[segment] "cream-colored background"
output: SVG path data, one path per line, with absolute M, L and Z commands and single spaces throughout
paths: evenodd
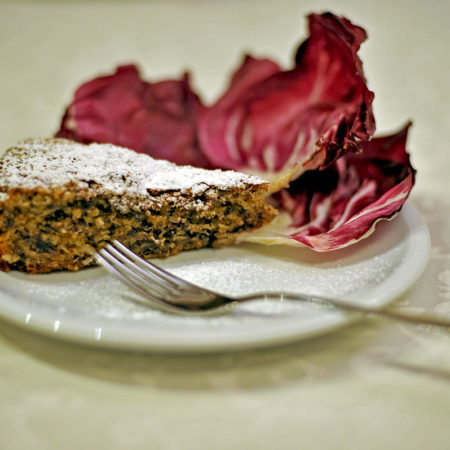
M 6 449 L 255 449 L 447 449 L 450 441 L 450 334 L 390 323 L 364 321 L 326 337 L 283 347 L 252 352 L 200 356 L 186 355 L 174 356 L 103 351 L 38 336 L 0 321 L 0 449 Z M 273 57 L 287 65 L 297 43 L 306 35 L 304 16 L 309 12 L 329 9 L 345 15 L 368 30 L 369 38 L 361 52 L 370 88 L 376 92 L 375 109 L 379 132 L 394 130 L 411 118 L 414 122 L 408 146 L 419 175 L 411 200 L 430 226 L 433 253 L 422 277 L 399 301 L 399 307 L 450 314 L 450 161 L 448 153 L 449 110 L 448 53 L 450 8 L 448 1 L 303 1 L 185 1 L 162 1 L 0 2 L 0 145 L 2 149 L 25 137 L 49 135 L 56 130 L 63 108 L 70 100 L 76 86 L 97 74 L 110 72 L 120 63 L 137 61 L 148 79 L 176 76 L 191 68 L 195 85 L 209 100 L 222 89 L 226 73 L 237 65 L 243 51 Z

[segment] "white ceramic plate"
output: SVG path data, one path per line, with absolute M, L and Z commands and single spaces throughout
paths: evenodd
M 259 347 L 297 340 L 328 332 L 347 323 L 356 317 L 343 312 L 287 301 L 260 301 L 240 305 L 226 315 L 211 317 L 172 316 L 152 309 L 101 268 L 93 268 L 76 273 L 57 273 L 45 275 L 28 275 L 16 272 L 0 273 L 0 315 L 31 330 L 48 334 L 55 337 L 107 347 L 181 352 L 218 351 Z M 408 204 L 395 220 L 380 224 L 374 234 L 367 239 L 347 249 L 326 254 L 317 254 L 308 249 L 279 246 L 268 247 L 254 244 L 244 244 L 222 249 L 207 249 L 183 253 L 158 263 L 177 274 L 199 284 L 230 295 L 266 290 L 280 290 L 341 297 L 365 304 L 384 306 L 409 287 L 419 276 L 428 258 L 430 243 L 427 227 L 414 209 Z

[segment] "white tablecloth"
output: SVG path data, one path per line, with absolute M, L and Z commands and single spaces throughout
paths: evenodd
M 265 350 L 202 356 L 186 355 L 175 356 L 107 351 L 62 342 L 30 333 L 3 320 L 0 324 L 0 449 L 30 449 L 255 449 L 445 449 L 450 447 L 450 337 L 448 333 L 392 323 L 365 320 L 321 338 Z M 305 14 L 330 8 L 330 2 L 316 1 L 140 1 L 54 2 L 0 2 L 0 145 L 2 149 L 25 137 L 50 135 L 57 129 L 63 109 L 80 83 L 98 74 L 111 72 L 119 63 L 138 62 L 148 79 L 178 76 L 187 67 L 194 73 L 194 85 L 209 99 L 221 90 L 226 74 L 236 66 L 243 51 L 270 56 L 287 65 L 296 43 L 306 36 Z M 431 233 L 432 255 L 422 276 L 398 302 L 406 310 L 428 310 L 450 314 L 450 193 L 448 48 L 450 4 L 446 1 L 368 0 L 334 2 L 333 12 L 345 15 L 368 30 L 369 38 L 361 52 L 370 88 L 376 92 L 375 111 L 379 132 L 395 130 L 410 118 L 414 123 L 408 145 L 419 177 L 410 200 L 426 220 Z

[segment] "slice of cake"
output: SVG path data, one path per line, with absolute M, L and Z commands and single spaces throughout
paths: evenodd
M 209 170 L 177 165 L 123 148 L 107 144 L 81 144 L 63 139 L 39 139 L 25 141 L 6 151 L 0 161 L 0 269 L 7 271 L 13 269 L 34 273 L 65 269 L 76 270 L 95 263 L 93 253 L 111 240 L 117 239 L 145 258 L 170 256 L 184 250 L 206 247 L 221 247 L 235 242 L 240 232 L 257 228 L 270 221 L 276 214 L 275 209 L 266 203 L 267 183 L 258 178 L 231 171 Z

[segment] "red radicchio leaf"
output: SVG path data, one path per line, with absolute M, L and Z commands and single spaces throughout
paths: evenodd
M 199 119 L 199 136 L 202 150 L 213 165 L 226 168 L 274 173 L 290 170 L 296 166 L 295 176 L 304 171 L 325 167 L 349 151 L 360 151 L 359 140 L 366 140 L 373 134 L 375 126 L 371 106 L 374 94 L 367 89 L 361 62 L 357 55 L 360 45 L 366 38 L 366 32 L 346 19 L 328 13 L 321 15 L 309 15 L 310 37 L 301 45 L 297 52 L 295 69 L 282 72 L 274 62 L 247 57 L 232 79 L 228 90 L 212 107 L 203 109 Z
M 370 234 L 379 220 L 393 218 L 400 210 L 412 189 L 415 179 L 415 171 L 411 164 L 405 147 L 409 124 L 399 132 L 390 136 L 375 138 L 371 141 L 362 143 L 363 152 L 358 154 L 347 154 L 327 169 L 306 172 L 291 184 L 289 188 L 281 191 L 275 197 L 280 207 L 289 213 L 293 221 L 291 229 L 288 230 L 289 238 L 306 245 L 317 251 L 328 251 L 342 248 L 354 243 Z
M 357 54 L 361 44 L 367 37 L 365 31 L 344 18 L 328 13 L 309 16 L 310 37 L 297 49 L 294 69 L 284 71 L 273 61 L 247 56 L 232 78 L 228 90 L 212 107 L 204 107 L 190 86 L 188 73 L 182 79 L 150 83 L 141 79 L 136 66 L 120 66 L 115 74 L 97 78 L 82 85 L 76 92 L 72 104 L 67 108 L 56 136 L 83 142 L 107 142 L 123 146 L 180 164 L 260 172 L 264 176 L 279 175 L 278 180 L 296 180 L 273 197 L 279 208 L 290 214 L 291 226 L 281 234 L 250 237 L 254 241 L 303 244 L 317 251 L 325 251 L 343 248 L 369 235 L 379 220 L 393 218 L 401 208 L 414 184 L 415 173 L 405 148 L 408 126 L 396 134 L 368 141 L 375 129 L 372 107 L 373 93 L 367 88 L 360 59 Z
M 179 164 L 188 164 L 200 166 L 209 166 L 199 149 L 196 134 L 196 122 L 201 100 L 190 88 L 188 74 L 185 74 L 181 80 L 170 80 L 153 83 L 149 83 L 142 80 L 135 65 L 119 66 L 115 74 L 94 79 L 84 84 L 77 89 L 72 103 L 65 112 L 60 129 L 56 135 L 85 143 L 94 142 L 110 143 L 134 149 L 139 152 L 147 153 L 156 158 L 167 159 Z

